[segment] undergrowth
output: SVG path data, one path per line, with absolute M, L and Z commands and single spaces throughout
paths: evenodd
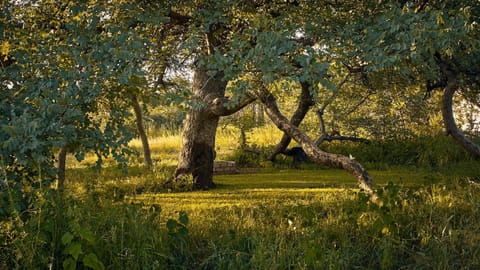
M 271 147 L 263 143 L 249 144 L 261 150 L 260 155 L 236 151 L 228 137 L 221 139 L 217 153 L 220 159 L 228 158 L 239 159 L 239 165 L 263 167 L 257 173 L 215 176 L 216 189 L 196 192 L 171 192 L 162 184 L 172 176 L 174 167 L 171 163 L 178 151 L 178 138 L 170 134 L 165 146 L 153 146 L 156 163 L 153 170 L 145 170 L 140 164 L 142 158 L 135 159 L 129 168 L 108 167 L 99 171 L 87 166 L 71 165 L 68 170 L 65 194 L 60 194 L 48 188 L 38 190 L 27 185 L 19 187 L 24 195 L 31 196 L 29 208 L 16 208 L 22 193 L 12 193 L 0 208 L 0 269 L 354 269 L 480 269 L 480 166 L 447 138 L 440 137 L 420 139 L 412 142 L 373 143 L 369 145 L 349 144 L 324 145 L 325 149 L 351 155 L 374 170 L 370 172 L 376 184 L 379 202 L 373 203 L 357 189 L 355 179 L 343 171 L 327 169 L 307 164 L 293 170 L 288 157 L 279 157 L 276 165 L 261 160 Z M 1 191 L 8 193 L 7 186 L 0 185 Z
M 385 182 L 389 178 L 396 181 L 378 187 L 379 203 L 373 203 L 364 195 L 348 185 L 333 186 L 323 185 L 332 177 L 346 178 L 340 171 L 320 170 L 289 170 L 285 172 L 216 177 L 219 188 L 209 191 L 170 193 L 159 190 L 126 190 L 122 198 L 114 197 L 102 182 L 87 185 L 81 196 L 74 190 L 67 191 L 63 198 L 46 192 L 30 219 L 17 223 L 2 220 L 0 269 L 41 269 L 51 267 L 55 269 L 181 269 L 349 269 L 353 268 L 374 269 L 421 268 L 434 269 L 477 269 L 480 265 L 480 211 L 480 185 L 468 177 L 445 177 L 430 183 L 421 174 L 385 175 Z M 147 175 L 138 174 L 137 185 L 147 181 Z M 262 179 L 263 184 L 257 183 L 254 179 Z
M 325 143 L 320 147 L 329 152 L 340 153 L 346 155 L 351 155 L 367 167 L 377 169 L 387 169 L 392 166 L 413 166 L 437 170 L 458 163 L 473 161 L 473 157 L 457 143 L 453 139 L 442 134 L 438 134 L 434 136 L 420 137 L 408 140 L 396 141 L 372 141 L 368 143 L 339 142 Z

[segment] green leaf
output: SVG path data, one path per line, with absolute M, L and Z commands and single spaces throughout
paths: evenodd
M 76 261 L 71 258 L 68 258 L 63 261 L 63 269 L 68 270 L 75 270 L 76 268 Z
M 119 78 L 119 82 L 124 85 L 128 84 L 128 74 L 120 74 L 118 78 Z
M 95 270 L 104 270 L 105 268 L 105 266 L 103 264 L 94 253 L 89 253 L 83 258 L 83 262 L 85 266 L 89 267 Z
M 81 244 L 77 242 L 72 242 L 64 251 L 64 253 L 71 255 L 75 260 L 78 260 L 79 255 L 82 253 L 82 248 Z
M 179 219 L 180 223 L 181 223 L 186 226 L 187 224 L 188 226 L 189 219 L 187 213 L 183 211 L 182 210 L 179 214 Z
M 95 243 L 95 237 L 93 233 L 89 230 L 85 228 L 79 228 L 78 231 L 79 236 L 84 240 L 86 240 L 88 243 L 93 244 Z
M 62 237 L 61 239 L 61 243 L 64 245 L 69 245 L 73 239 L 74 237 L 70 232 L 66 232 Z
M 177 221 L 173 219 L 169 219 L 166 224 L 167 229 L 171 232 L 175 230 L 175 229 L 178 225 L 178 222 Z
M 179 236 L 184 237 L 188 237 L 188 229 L 185 227 L 181 227 L 180 229 L 179 227 L 178 234 Z

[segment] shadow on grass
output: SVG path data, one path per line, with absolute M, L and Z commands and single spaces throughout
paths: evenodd
M 352 188 L 357 188 L 357 182 L 355 177 L 342 170 L 330 169 L 300 170 L 288 169 L 274 171 L 267 171 L 259 173 L 249 174 L 223 175 L 218 175 L 214 177 L 214 181 L 217 185 L 217 189 L 233 189 L 256 188 L 327 188 L 331 187 Z M 434 173 L 417 170 L 409 170 L 395 169 L 397 170 L 379 171 L 370 171 L 375 186 L 383 186 L 390 182 L 403 186 L 419 186 L 434 183 L 440 181 L 441 176 Z

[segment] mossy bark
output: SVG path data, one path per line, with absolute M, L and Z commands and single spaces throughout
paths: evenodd
M 68 147 L 67 143 L 60 148 L 58 155 L 57 166 L 57 190 L 62 191 L 64 190 L 65 183 L 66 167 L 66 160 Z
M 184 128 L 182 136 L 182 147 L 175 175 L 177 178 L 181 175 L 192 175 L 195 189 L 208 189 L 214 187 L 213 178 L 213 170 L 214 150 L 217 126 L 220 116 L 212 111 L 215 103 L 220 99 L 224 98 L 226 83 L 222 80 L 223 76 L 220 71 L 216 75 L 210 76 L 205 68 L 197 68 L 194 73 L 193 88 L 193 93 L 196 104 L 188 113 L 184 123 Z
M 453 68 L 448 65 L 449 64 L 443 61 L 439 63 L 443 73 L 446 77 L 447 83 L 443 90 L 442 101 L 442 112 L 443 120 L 445 128 L 447 135 L 451 135 L 461 146 L 476 158 L 480 160 L 480 147 L 472 141 L 467 138 L 461 130 L 457 127 L 454 116 L 453 109 L 453 98 L 455 94 L 459 87 L 458 82 L 458 75 Z

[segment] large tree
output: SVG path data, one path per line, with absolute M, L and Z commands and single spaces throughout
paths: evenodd
M 235 21 L 236 17 L 231 14 L 238 10 L 235 1 L 229 1 L 222 3 L 215 1 L 205 1 L 200 3 L 192 3 L 191 11 L 179 11 L 172 9 L 170 13 L 171 26 L 183 27 L 183 31 L 172 33 L 188 37 L 185 41 L 189 53 L 193 53 L 193 82 L 191 96 L 190 107 L 184 124 L 183 139 L 179 162 L 175 174 L 177 180 L 190 175 L 194 181 L 194 187 L 198 189 L 207 189 L 214 186 L 212 177 L 213 169 L 214 151 L 216 131 L 220 117 L 232 114 L 252 102 L 254 98 L 244 95 L 238 100 L 231 100 L 225 96 L 228 79 L 221 67 L 212 63 L 222 58 L 223 55 L 231 53 L 229 45 L 234 34 L 233 29 L 240 23 Z M 187 43 L 192 40 L 196 40 L 193 45 Z
M 304 147 L 311 158 L 321 164 L 348 170 L 359 178 L 364 188 L 371 193 L 371 177 L 355 159 L 321 152 L 301 130 L 289 127 L 290 121 L 283 121 L 283 116 L 273 104 L 271 97 L 273 93 L 293 91 L 289 86 L 297 84 L 302 88 L 304 105 L 300 104 L 298 118 L 302 118 L 316 93 L 320 84 L 330 87 L 328 69 L 330 63 L 336 58 L 326 48 L 334 43 L 333 33 L 328 31 L 322 32 L 318 27 L 323 28 L 321 16 L 335 17 L 331 14 L 332 4 L 318 6 L 317 3 L 290 1 L 259 2 L 245 1 L 225 1 L 221 3 L 214 1 L 197 2 L 188 9 L 172 9 L 171 20 L 187 28 L 190 37 L 194 36 L 194 42 L 193 80 L 191 109 L 188 113 L 183 134 L 183 145 L 176 174 L 178 178 L 184 175 L 191 175 L 196 188 L 209 188 L 213 186 L 212 175 L 215 135 L 219 117 L 233 113 L 256 98 L 263 102 L 266 106 L 268 114 L 280 128 Z M 232 97 L 228 98 L 224 94 L 228 90 Z M 297 120 L 293 119 L 293 127 Z

